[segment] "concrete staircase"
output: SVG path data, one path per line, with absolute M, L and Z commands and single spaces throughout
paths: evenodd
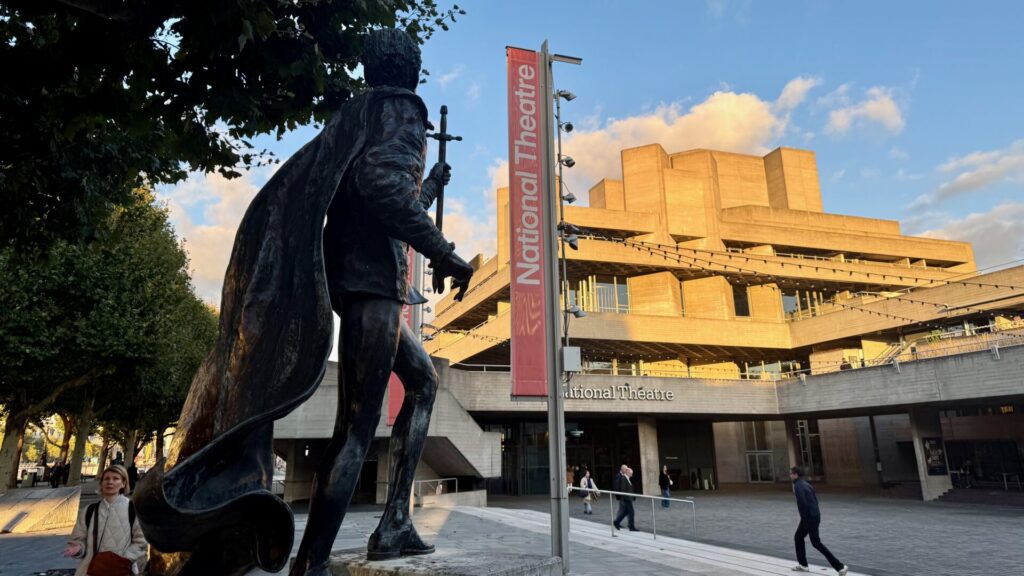
M 432 470 L 442 477 L 455 476 L 474 476 L 480 478 L 489 478 L 501 475 L 501 441 L 499 432 L 485 432 L 480 427 L 443 383 L 437 394 L 427 438 L 422 457 Z

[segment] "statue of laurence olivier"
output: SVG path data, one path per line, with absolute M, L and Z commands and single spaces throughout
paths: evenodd
M 237 233 L 223 289 L 219 339 L 193 380 L 166 463 L 149 473 L 135 495 L 138 518 L 156 552 L 150 568 L 169 576 L 242 575 L 254 567 L 276 572 L 286 566 L 293 543 L 294 525 L 291 509 L 270 491 L 273 469 L 272 424 L 312 396 L 324 374 L 331 345 L 332 309 L 341 317 L 339 406 L 332 441 L 315 475 L 308 521 L 291 576 L 327 576 L 330 549 L 343 520 L 378 420 L 390 372 L 398 373 L 407 391 L 392 433 L 393 459 L 390 496 L 380 523 L 368 542 L 368 558 L 377 560 L 435 551 L 419 537 L 408 515 L 411 484 L 425 440 L 438 379 L 420 341 L 401 320 L 401 306 L 425 301 L 407 282 L 407 244 L 431 260 L 437 289 L 451 276 L 453 289 L 465 290 L 473 271 L 434 225 L 426 211 L 448 176 L 447 166 L 435 165 L 422 185 L 426 150 L 427 111 L 416 92 L 421 61 L 418 47 L 406 33 L 387 28 L 368 35 L 363 49 L 364 78 L 371 89 L 347 101 L 318 135 L 288 160 L 254 198 Z

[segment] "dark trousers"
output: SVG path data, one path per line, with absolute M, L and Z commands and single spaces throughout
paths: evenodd
M 635 514 L 633 502 L 623 497 L 619 502 L 618 512 L 614 521 L 614 526 L 619 527 L 623 519 L 628 517 L 628 528 L 635 531 Z
M 845 565 L 837 559 L 821 541 L 819 535 L 820 517 L 802 519 L 794 536 L 795 547 L 798 563 L 803 566 L 808 566 L 805 547 L 805 538 L 809 535 L 812 546 L 820 552 L 827 560 L 834 570 L 839 570 Z

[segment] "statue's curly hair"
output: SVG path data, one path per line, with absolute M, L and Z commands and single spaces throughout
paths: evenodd
M 361 58 L 364 68 L 364 78 L 371 87 L 390 86 L 415 90 L 418 84 L 421 64 L 421 55 L 419 47 L 410 35 L 400 29 L 386 28 L 373 31 L 366 37 Z

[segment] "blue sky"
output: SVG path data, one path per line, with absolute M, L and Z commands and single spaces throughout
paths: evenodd
M 468 12 L 447 32 L 438 32 L 424 48 L 424 65 L 431 74 L 420 90 L 434 119 L 441 104 L 449 105 L 449 129 L 465 139 L 448 147 L 454 176 L 447 192 L 446 228 L 467 258 L 479 250 L 489 254 L 494 245 L 494 187 L 503 183 L 507 142 L 504 46 L 536 48 L 547 38 L 554 52 L 583 57 L 583 66 L 556 65 L 555 84 L 579 96 L 563 106 L 563 117 L 577 124 L 564 146 L 578 162 L 567 182 L 579 197 L 601 177 L 619 177 L 618 151 L 623 148 L 660 141 L 668 152 L 700 147 L 761 154 L 780 145 L 815 150 L 826 212 L 900 220 L 905 232 L 973 241 L 980 267 L 1024 257 L 1024 35 L 1023 2 L 799 2 L 712 1 L 666 2 L 620 1 L 506 2 L 482 1 L 459 2 Z M 204 297 L 216 302 L 234 230 L 251 197 L 269 174 L 262 169 L 230 182 L 200 175 L 162 193 L 192 256 L 196 286 Z M 310 127 L 257 143 L 286 158 L 317 132 Z

